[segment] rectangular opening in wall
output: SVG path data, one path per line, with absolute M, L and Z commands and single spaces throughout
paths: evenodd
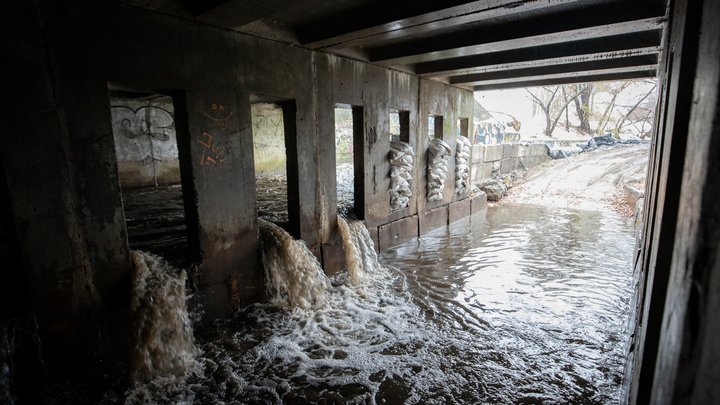
M 139 91 L 116 85 L 109 85 L 109 93 L 115 150 L 129 245 L 131 249 L 144 250 L 161 256 L 174 264 L 183 266 L 197 259 L 198 252 L 196 236 L 197 211 L 194 205 L 195 197 L 190 195 L 194 189 L 190 183 L 189 141 L 183 97 L 157 93 L 152 91 Z
M 354 214 L 358 219 L 363 217 L 363 196 L 362 182 L 364 174 L 362 169 L 364 162 L 362 161 L 363 151 L 362 141 L 363 137 L 362 128 L 362 107 L 353 106 L 346 104 L 337 104 L 334 111 L 335 123 L 335 147 L 336 169 L 336 199 L 338 212 L 342 215 Z
M 398 140 L 404 142 L 409 143 L 409 111 L 406 111 L 394 109 L 389 109 L 389 126 L 390 140 Z
M 443 130 L 443 115 L 428 115 L 428 138 L 434 138 L 443 139 L 444 135 Z
M 278 224 L 295 237 L 299 237 L 299 203 L 298 199 L 299 187 L 298 181 L 295 127 L 295 101 L 269 103 L 265 102 L 255 103 L 251 105 L 254 162 L 256 183 L 256 198 L 258 218 Z
M 457 130 L 456 134 L 461 136 L 468 137 L 469 133 L 469 122 L 468 118 L 458 118 L 457 121 L 456 126 L 456 130 Z

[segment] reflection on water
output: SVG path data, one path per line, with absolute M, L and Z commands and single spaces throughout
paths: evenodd
M 266 172 L 264 173 L 258 173 L 256 179 L 256 192 L 258 217 L 264 220 L 278 224 L 283 224 L 288 222 L 288 208 L 287 179 L 283 173 L 279 172 Z M 338 211 L 342 214 L 347 214 L 354 206 L 354 178 L 353 165 L 349 163 L 338 164 L 336 171 L 337 197 L 337 203 Z
M 488 208 L 487 219 L 476 217 L 383 252 L 382 258 L 396 267 L 375 268 L 358 286 L 350 283 L 346 274 L 332 279 L 324 304 L 312 309 L 290 309 L 258 303 L 240 310 L 235 318 L 217 332 L 202 337 L 196 367 L 183 377 L 159 379 L 119 395 L 108 394 L 104 401 L 214 403 L 235 401 L 246 403 L 618 403 L 627 336 L 625 327 L 629 310 L 633 234 L 631 226 L 609 213 L 554 210 L 531 206 L 508 205 Z
M 148 251 L 163 257 L 175 263 L 181 262 L 187 256 L 187 231 L 185 219 L 181 185 L 167 185 L 163 186 L 131 189 L 123 189 L 122 194 L 130 249 Z
M 529 402 L 618 403 L 628 337 L 626 328 L 630 307 L 631 264 L 634 244 L 632 225 L 610 213 L 557 210 L 533 206 L 507 205 L 488 209 L 487 220 L 455 225 L 450 232 L 435 233 L 387 252 L 384 256 L 401 268 L 417 305 L 421 307 L 425 315 L 444 329 L 461 330 L 474 341 L 472 347 L 463 357 L 475 357 L 475 371 L 487 389 L 486 400 L 502 402 Z

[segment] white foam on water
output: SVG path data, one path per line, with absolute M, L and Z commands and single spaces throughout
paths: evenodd
M 15 403 L 15 399 L 12 393 L 12 384 L 13 378 L 12 371 L 12 359 L 15 349 L 14 335 L 9 322 L 4 321 L 0 321 L 0 403 L 10 405 Z
M 551 215 L 558 230 L 572 234 L 581 228 L 593 235 L 596 218 L 569 214 L 542 211 L 524 219 L 512 207 L 492 219 L 506 223 L 478 240 L 466 235 L 440 234 L 398 247 L 392 255 L 406 266 L 402 271 L 387 266 L 365 267 L 363 252 L 374 252 L 369 234 L 360 230 L 361 222 L 341 219 L 341 231 L 348 237 L 348 256 L 355 255 L 355 270 L 361 275 L 359 283 L 346 274 L 329 281 L 318 270 L 311 253 L 272 253 L 315 263 L 307 266 L 306 277 L 321 280 L 323 299 L 305 307 L 289 304 L 290 293 L 276 295 L 273 302 L 250 305 L 238 311 L 235 318 L 202 343 L 197 368 L 181 377 L 158 377 L 106 402 L 147 403 L 336 403 L 614 403 L 619 382 L 612 380 L 622 373 L 620 359 L 624 352 L 620 329 L 607 336 L 605 329 L 618 316 L 616 307 L 625 290 L 617 288 L 612 299 L 603 299 L 603 291 L 586 282 L 598 262 L 571 249 L 568 259 L 585 271 L 578 272 L 563 264 L 565 256 L 528 258 L 523 251 L 530 242 L 541 252 L 554 252 L 562 247 L 554 240 L 538 236 L 547 234 L 535 215 Z M 597 233 L 603 238 L 599 242 L 585 234 L 576 237 L 592 251 L 603 245 L 609 254 L 614 238 L 608 230 Z M 290 236 L 273 228 L 262 236 L 279 250 Z M 597 281 L 601 286 L 618 281 L 604 270 Z M 577 282 L 587 287 L 582 299 L 573 296 Z M 541 281 L 552 284 L 544 290 Z M 530 221 L 528 226 L 513 221 Z
M 202 345 L 202 356 L 198 357 L 199 366 L 181 378 L 158 377 L 125 393 L 125 403 L 225 403 L 237 401 L 241 403 L 267 403 L 328 401 L 338 403 L 372 403 L 397 402 L 398 397 L 409 403 L 443 401 L 454 396 L 453 390 L 464 381 L 463 371 L 454 369 L 442 353 L 448 339 L 439 329 L 429 323 L 408 289 L 407 281 L 398 270 L 381 266 L 367 230 L 361 221 L 340 219 L 342 231 L 351 247 L 349 256 L 353 257 L 352 276 L 335 279 L 332 285 L 306 247 L 273 224 L 261 223 L 265 263 L 269 278 L 268 289 L 272 294 L 270 303 L 250 305 L 238 312 L 236 321 L 223 328 L 220 336 Z

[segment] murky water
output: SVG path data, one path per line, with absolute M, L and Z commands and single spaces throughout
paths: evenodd
M 275 223 L 288 223 L 288 210 L 287 179 L 284 172 L 264 173 L 256 175 L 256 200 L 258 217 L 265 220 Z
M 105 402 L 243 403 L 618 403 L 627 337 L 633 239 L 632 226 L 612 214 L 552 209 L 532 206 L 509 205 L 489 208 L 486 216 L 459 222 L 381 254 L 385 266 L 367 266 L 364 278 L 352 284 L 347 274 L 331 279 L 324 291 L 324 300 L 307 309 L 258 303 L 240 310 L 232 321 L 198 338 L 196 362 L 183 376 L 157 378 L 124 392 L 108 392 Z M 357 226 L 347 226 L 349 232 L 359 233 Z
M 506 205 L 489 208 L 486 220 L 455 224 L 449 232 L 439 231 L 385 253 L 384 257 L 401 268 L 416 303 L 433 323 L 456 334 L 461 344 L 450 349 L 466 365 L 485 391 L 478 399 L 490 402 L 515 403 L 618 403 L 628 335 L 627 324 L 630 309 L 631 287 L 631 265 L 634 242 L 632 224 L 612 213 L 549 209 L 542 207 L 522 205 Z
M 277 172 L 259 174 L 256 178 L 257 207 L 258 217 L 267 221 L 279 224 L 285 224 L 288 220 L 288 211 L 287 180 L 283 173 Z M 354 171 L 352 163 L 337 164 L 336 173 L 337 197 L 337 203 L 338 211 L 342 213 L 348 213 L 354 206 Z
M 182 195 L 182 187 L 178 185 L 166 185 L 154 187 L 127 189 L 122 192 L 124 210 L 130 248 L 154 253 L 174 262 L 181 261 L 187 256 L 187 232 Z

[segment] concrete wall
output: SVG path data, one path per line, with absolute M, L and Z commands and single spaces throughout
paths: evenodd
M 145 101 L 128 98 L 114 98 L 110 98 L 112 127 L 114 139 L 115 151 L 118 163 L 118 174 L 122 188 L 131 187 L 149 186 L 159 184 L 175 184 L 180 183 L 180 170 L 172 98 L 166 96 L 155 98 Z
M 280 170 L 284 172 L 287 159 L 285 144 L 284 126 L 282 109 L 278 106 L 274 104 L 262 103 L 252 105 L 253 150 L 254 152 L 254 166 L 256 172 L 272 172 Z
M 129 170 L 125 162 L 137 162 L 143 153 L 139 146 L 132 155 L 132 142 L 118 148 L 113 129 L 123 128 L 119 107 L 108 98 L 108 83 L 172 97 L 174 137 L 186 201 L 189 242 L 202 266 L 201 289 L 196 296 L 209 319 L 227 314 L 239 305 L 262 298 L 263 282 L 259 259 L 255 191 L 252 103 L 274 103 L 282 106 L 295 135 L 287 141 L 289 198 L 296 206 L 297 233 L 329 269 L 340 264 L 336 226 L 334 106 L 339 103 L 362 107 L 362 148 L 354 151 L 366 162 L 355 170 L 362 182 L 362 215 L 377 241 L 383 228 L 384 246 L 401 242 L 422 232 L 448 223 L 452 204 L 463 201 L 452 209 L 453 218 L 471 212 L 469 195 L 454 195 L 454 166 L 450 169 L 444 200 L 427 205 L 425 183 L 428 114 L 444 115 L 446 140 L 455 149 L 451 130 L 457 117 L 472 117 L 472 92 L 376 66 L 152 12 L 121 3 L 40 1 L 36 3 L 12 0 L 3 16 L 13 23 L 3 24 L 13 80 L 7 97 L 18 101 L 10 110 L 9 128 L 2 132 L 2 157 L 25 272 L 42 333 L 58 344 L 58 353 L 101 353 L 124 335 L 123 315 L 128 304 L 130 263 L 121 197 L 120 183 Z M 407 210 L 389 212 L 389 109 L 410 111 L 410 142 L 417 152 L 413 198 Z M 403 222 L 402 232 L 388 239 L 399 220 Z M 174 154 L 160 157 L 173 162 Z M 126 106 L 137 113 L 138 105 Z
M 551 160 L 548 154 L 548 147 L 543 143 L 537 143 L 535 144 L 504 144 L 488 145 L 476 144 L 472 146 L 472 153 L 471 178 L 476 182 L 490 178 L 493 172 L 506 173 L 520 169 L 526 169 Z
M 454 158 L 450 159 L 450 165 L 443 200 L 426 204 L 426 175 L 428 139 L 427 115 L 444 115 L 444 138 L 455 151 L 456 118 L 473 116 L 473 100 L 471 92 L 432 81 L 420 79 L 412 75 L 317 52 L 313 56 L 317 88 L 317 106 L 319 130 L 319 173 L 318 192 L 326 198 L 319 198 L 323 260 L 327 272 L 335 272 L 343 262 L 336 257 L 342 254 L 340 242 L 336 227 L 335 166 L 333 107 L 336 103 L 363 106 L 364 148 L 354 152 L 363 154 L 365 167 L 355 167 L 356 175 L 362 176 L 364 193 L 363 217 L 379 248 L 385 248 L 405 241 L 429 230 L 448 224 L 448 206 L 453 202 L 470 198 L 469 194 L 455 195 Z M 390 150 L 390 110 L 409 111 L 409 142 L 416 154 L 413 173 L 412 198 L 407 208 L 396 211 L 390 209 L 390 164 L 387 158 Z M 425 215 L 425 211 L 439 208 L 440 213 L 430 217 Z

